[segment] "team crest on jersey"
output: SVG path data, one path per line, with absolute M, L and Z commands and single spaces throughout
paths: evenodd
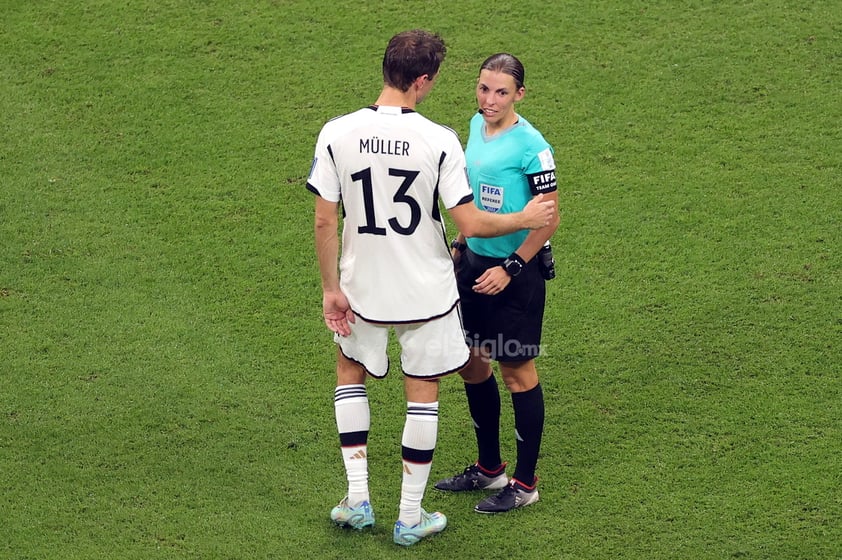
M 502 207 L 504 191 L 503 187 L 484 184 L 480 183 L 480 201 L 483 209 L 489 212 L 498 213 Z

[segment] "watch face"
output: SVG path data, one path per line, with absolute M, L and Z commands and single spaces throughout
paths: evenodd
M 507 259 L 504 265 L 505 270 L 512 276 L 519 274 L 522 268 L 521 264 L 515 260 Z

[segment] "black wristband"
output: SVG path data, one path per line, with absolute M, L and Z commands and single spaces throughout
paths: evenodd
M 466 243 L 461 243 L 456 239 L 454 239 L 451 243 L 450 247 L 460 252 L 464 252 L 467 247 L 468 247 Z
M 527 262 L 523 260 L 521 256 L 514 252 L 507 258 L 510 260 L 516 261 L 522 266 L 520 267 L 525 267 Z

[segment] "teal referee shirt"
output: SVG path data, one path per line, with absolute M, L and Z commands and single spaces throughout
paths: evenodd
M 518 115 L 518 122 L 508 129 L 492 137 L 487 137 L 485 133 L 485 123 L 481 114 L 475 114 L 471 120 L 468 144 L 465 152 L 468 174 L 475 202 L 480 209 L 496 213 L 509 213 L 521 211 L 532 197 L 538 194 L 552 192 L 557 189 L 553 149 L 538 130 L 522 117 Z M 494 238 L 468 238 L 467 243 L 470 249 L 477 254 L 490 257 L 505 258 L 518 249 L 529 233 L 526 229 Z

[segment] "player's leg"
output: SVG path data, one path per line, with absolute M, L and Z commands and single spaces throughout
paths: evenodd
M 370 502 L 368 483 L 367 442 L 370 425 L 370 413 L 365 384 L 366 373 L 363 367 L 347 358 L 338 349 L 337 368 L 337 384 L 335 389 L 334 404 L 336 421 L 348 486 L 347 496 L 331 511 L 331 518 L 338 524 L 360 529 L 374 524 L 374 517 Z
M 403 469 L 399 515 L 399 519 L 404 525 L 412 527 L 421 521 L 421 504 L 431 468 L 437 438 L 438 420 L 438 380 L 416 379 L 405 377 L 405 389 L 407 401 L 407 409 L 401 444 Z
M 402 438 L 402 463 L 403 467 L 399 515 L 394 527 L 393 538 L 396 544 L 407 546 L 414 544 L 423 538 L 442 531 L 446 527 L 447 519 L 441 512 L 427 513 L 421 506 L 426 486 L 429 479 L 436 442 L 438 426 L 438 379 L 420 379 L 405 377 L 405 389 L 407 400 L 407 413 Z
M 446 517 L 438 512 L 428 514 L 421 506 L 432 465 L 438 430 L 438 405 L 439 377 L 459 369 L 467 363 L 469 355 L 462 333 L 458 312 L 455 308 L 450 314 L 435 320 L 415 325 L 396 327 L 402 350 L 401 361 L 405 376 L 405 391 L 407 402 L 407 411 L 402 440 L 402 457 L 403 469 L 399 517 L 394 529 L 394 541 L 401 545 L 411 545 L 423 538 L 442 531 L 446 526 Z
M 377 348 L 385 356 L 386 330 L 359 320 L 352 327 L 352 335 L 348 337 L 337 337 L 337 381 L 334 398 L 335 415 L 343 461 L 348 485 L 347 496 L 331 511 L 331 517 L 336 524 L 361 529 L 374 524 L 374 515 L 370 502 L 368 481 L 367 442 L 370 426 L 370 412 L 365 383 L 369 368 L 385 373 L 386 365 L 385 357 L 378 357 Z M 361 362 L 350 359 L 347 355 L 356 356 Z

